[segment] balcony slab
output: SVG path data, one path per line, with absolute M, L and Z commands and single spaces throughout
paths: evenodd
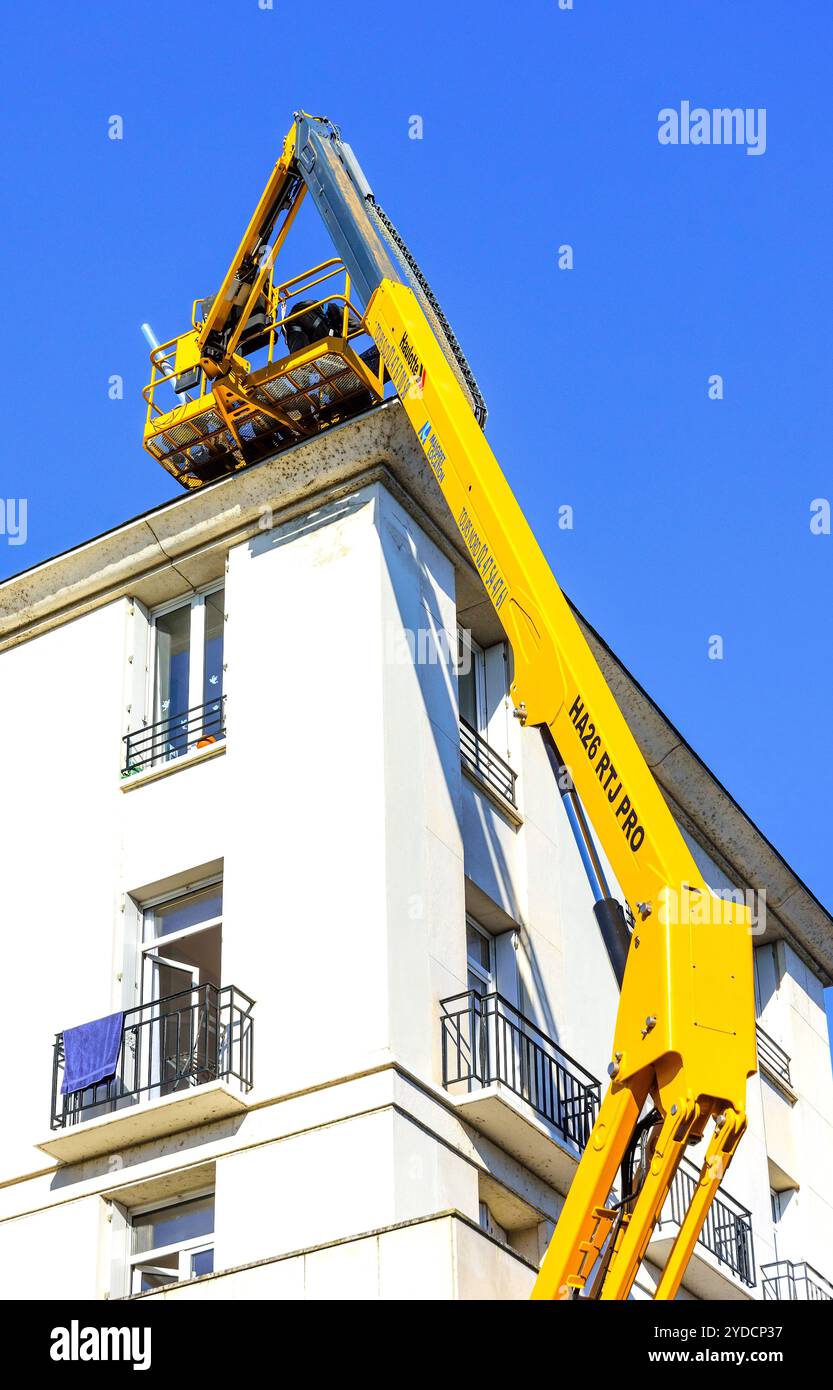
M 249 1108 L 246 1095 L 221 1079 L 155 1100 L 134 1104 L 123 1109 L 57 1130 L 35 1147 L 64 1164 L 72 1164 L 243 1113 Z
M 447 1097 L 461 1118 L 474 1129 L 499 1146 L 555 1189 L 566 1194 L 579 1162 L 581 1150 L 554 1127 L 532 1110 L 528 1103 L 499 1081 L 479 1090 L 456 1095 L 446 1090 Z
M 742 1282 L 725 1263 L 720 1263 L 712 1252 L 698 1242 L 690 1258 L 683 1280 L 684 1288 L 701 1300 L 712 1301 L 750 1301 L 757 1297 L 755 1290 Z M 666 1262 L 679 1228 L 676 1222 L 667 1220 L 656 1225 L 645 1257 L 662 1269 Z

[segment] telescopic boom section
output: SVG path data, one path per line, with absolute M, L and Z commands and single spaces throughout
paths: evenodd
M 200 357 L 205 374 L 228 372 L 238 336 L 259 298 L 282 234 L 263 255 L 281 217 L 290 218 L 304 188 L 318 208 L 363 309 L 363 325 L 373 340 L 479 576 L 512 645 L 515 671 L 510 693 L 523 724 L 540 727 L 554 770 L 571 779 L 570 792 L 591 822 L 636 922 L 631 932 L 608 902 L 596 910 L 621 990 L 609 1071 L 611 1081 L 532 1293 L 535 1299 L 627 1298 L 686 1145 L 709 1133 L 701 1174 L 654 1296 L 673 1299 L 715 1194 L 745 1127 L 746 1082 L 756 1066 L 750 920 L 747 908 L 711 894 L 479 425 L 485 413 L 473 376 L 419 269 L 375 200 L 351 150 L 328 121 L 299 113 L 253 219 L 200 333 Z M 657 1109 L 638 1186 L 608 1205 L 618 1174 L 631 1174 L 639 1121 L 649 1103 Z

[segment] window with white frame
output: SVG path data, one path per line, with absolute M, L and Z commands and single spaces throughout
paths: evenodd
M 197 747 L 207 746 L 221 738 L 224 731 L 223 702 L 224 586 L 216 585 L 185 600 L 166 605 L 151 614 L 151 659 L 153 750 L 153 763 L 170 761 Z
M 142 907 L 142 1002 L 146 1003 L 205 984 L 220 988 L 221 979 L 223 886 L 221 879 L 212 879 L 189 891 L 172 894 L 146 902 Z
M 186 1200 L 179 1198 L 147 1208 L 135 1208 L 128 1214 L 129 1236 L 129 1292 L 135 1294 L 152 1291 L 166 1285 L 213 1272 L 214 1266 L 214 1192 L 207 1191 Z
M 466 916 L 466 923 L 468 988 L 481 997 L 495 991 L 495 951 L 494 938 L 475 922 L 473 918 Z
M 481 927 L 474 919 L 466 915 L 467 983 L 471 993 L 469 1022 L 472 1076 L 487 1085 L 490 1078 L 490 1058 L 494 1057 L 495 1030 L 496 1020 L 490 1004 L 482 1002 L 485 997 L 495 992 L 495 939 Z
M 505 648 L 500 642 L 485 651 L 473 638 L 468 630 L 458 627 L 457 672 L 461 760 L 464 769 L 507 801 L 516 806 L 516 772 L 507 760 L 509 756 L 505 678 Z M 505 755 L 497 751 L 494 745 L 495 738 L 500 745 L 506 744 Z M 501 698 L 496 697 L 502 683 L 503 691 Z
M 467 630 L 458 627 L 458 651 L 457 668 L 459 711 L 461 717 L 478 735 L 485 736 L 487 729 L 487 713 L 484 651 Z
M 219 1006 L 222 960 L 222 881 L 212 880 L 193 890 L 144 903 L 141 914 L 140 972 L 142 1003 L 142 1038 L 136 1043 L 140 1065 L 150 1069 L 146 1079 L 152 1098 L 215 1080 L 222 1072 L 228 1040 L 224 1013 Z

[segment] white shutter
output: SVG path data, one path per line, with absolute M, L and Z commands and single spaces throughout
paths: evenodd
M 135 599 L 129 599 L 127 603 L 126 659 L 125 682 L 125 710 L 124 733 L 132 732 L 141 728 L 150 721 L 149 709 L 150 689 L 149 661 L 150 657 L 150 619 L 147 609 Z

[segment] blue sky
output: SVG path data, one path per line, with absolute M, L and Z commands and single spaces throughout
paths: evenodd
M 833 537 L 810 533 L 810 501 L 833 496 L 830 388 L 832 192 L 828 129 L 833 10 L 815 0 L 676 0 L 676 4 L 537 0 L 521 5 L 423 2 L 413 9 L 346 6 L 310 9 L 246 0 L 123 6 L 92 0 L 82 7 L 19 7 L 7 13 L 2 67 L 6 359 L 0 496 L 28 498 L 27 544 L 13 547 L 0 535 L 0 574 L 13 573 L 174 495 L 176 485 L 140 449 L 146 349 L 137 326 L 147 318 L 164 340 L 185 328 L 193 298 L 216 287 L 297 106 L 335 119 L 357 151 L 379 196 L 419 256 L 474 366 L 490 407 L 489 438 L 565 589 L 819 898 L 833 905 L 833 856 L 830 852 Z M 766 153 L 754 157 L 738 146 L 661 146 L 657 112 L 681 104 L 766 109 Z M 574 530 L 558 530 L 558 506 L 573 506 Z M 572 245 L 574 270 L 559 270 L 557 250 Z M 108 379 L 123 376 L 124 400 L 108 399 Z M 724 399 L 709 400 L 708 378 L 724 377 Z M 707 659 L 711 635 L 723 636 L 724 659 Z M 123 117 L 124 139 L 108 139 L 108 118 Z M 409 117 L 422 116 L 423 139 L 409 139 Z

